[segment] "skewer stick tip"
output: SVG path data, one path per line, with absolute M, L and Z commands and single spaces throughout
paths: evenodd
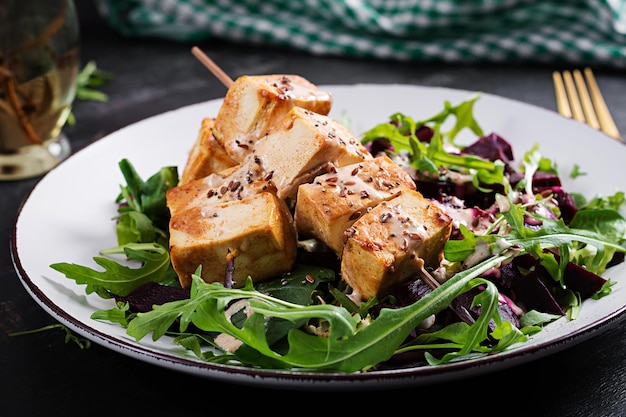
M 206 68 L 210 70 L 223 85 L 228 88 L 232 85 L 233 81 L 216 63 L 197 46 L 193 46 L 191 50 L 192 54 L 205 65 Z

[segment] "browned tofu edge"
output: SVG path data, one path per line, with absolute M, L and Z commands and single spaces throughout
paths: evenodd
M 440 207 L 426 199 L 417 191 L 406 189 L 401 195 L 382 203 L 355 222 L 351 228 L 346 231 L 346 241 L 342 255 L 341 276 L 361 298 L 366 300 L 376 296 L 380 297 L 386 294 L 392 286 L 409 278 L 417 275 L 417 270 L 423 266 L 437 267 L 443 258 L 443 248 L 450 235 L 452 228 L 452 220 Z M 386 226 L 392 224 L 388 218 L 388 210 L 401 200 L 406 201 L 406 197 L 415 197 L 417 204 L 402 215 L 410 217 L 422 230 L 408 228 L 403 234 L 401 226 L 410 222 L 394 222 L 392 227 Z
M 292 216 L 285 202 L 279 199 L 272 193 L 260 193 L 246 199 L 226 202 L 220 205 L 214 204 L 203 207 L 194 207 L 170 219 L 170 254 L 172 265 L 179 278 L 182 288 L 189 288 L 192 281 L 191 277 L 199 265 L 203 265 L 202 278 L 207 282 L 224 281 L 227 265 L 227 258 L 229 251 L 234 258 L 234 276 L 237 287 L 241 287 L 249 275 L 256 283 L 290 271 L 295 263 L 297 252 L 296 234 Z M 245 230 L 234 237 L 231 229 L 230 237 L 220 242 L 221 229 L 215 224 L 211 224 L 212 211 L 216 213 L 230 205 L 238 205 L 244 208 L 247 203 L 252 211 L 255 204 L 265 204 L 270 206 L 271 218 L 262 219 L 262 223 L 253 224 L 254 236 L 248 235 Z M 181 233 L 180 239 L 193 241 L 193 235 L 199 236 L 197 244 L 179 245 L 177 233 Z M 227 219 L 230 226 L 246 223 L 241 219 Z M 254 213 L 249 211 L 247 219 L 254 218 Z M 247 250 L 252 244 L 255 250 Z M 254 200 L 254 204 L 249 203 Z
M 204 117 L 201 123 L 197 138 L 190 151 L 185 165 L 180 177 L 179 185 L 186 184 L 194 180 L 202 178 L 213 173 L 219 172 L 233 166 L 238 165 L 236 161 L 229 157 L 225 150 L 217 141 L 213 135 L 213 129 L 215 122 L 214 118 Z

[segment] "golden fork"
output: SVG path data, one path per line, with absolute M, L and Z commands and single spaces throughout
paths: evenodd
M 608 135 L 618 140 L 622 140 L 621 136 L 610 113 L 598 86 L 591 68 L 584 68 L 584 74 L 586 79 L 586 83 L 580 70 L 576 69 L 572 71 L 565 70 L 561 73 L 557 71 L 553 71 L 553 78 L 558 112 L 567 117 L 586 123 L 595 128 L 601 130 Z

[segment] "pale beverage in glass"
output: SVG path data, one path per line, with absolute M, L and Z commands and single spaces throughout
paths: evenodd
M 70 145 L 62 130 L 70 113 L 76 90 L 76 79 L 79 67 L 79 24 L 73 0 L 0 0 L 0 180 L 12 180 L 33 177 L 48 171 L 69 155 Z

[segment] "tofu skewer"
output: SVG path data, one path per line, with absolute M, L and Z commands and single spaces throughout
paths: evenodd
M 438 265 L 443 255 L 443 245 L 450 235 L 451 220 L 416 191 L 413 180 L 388 158 L 374 158 L 350 131 L 328 116 L 333 98 L 302 77 L 292 75 L 243 76 L 233 80 L 195 46 L 191 51 L 228 89 L 224 102 L 206 134 L 204 144 L 216 147 L 209 152 L 193 149 L 188 162 L 190 173 L 185 176 L 185 182 L 168 193 L 168 206 L 171 212 L 172 262 L 185 270 L 183 284 L 189 284 L 189 275 L 196 263 L 209 262 L 217 253 L 228 254 L 229 265 L 237 265 L 237 258 L 243 253 L 240 247 L 230 248 L 234 241 L 240 246 L 263 235 L 249 236 L 242 230 L 222 230 L 227 224 L 215 217 L 206 218 L 206 214 L 220 206 L 224 216 L 255 207 L 260 212 L 260 195 L 266 194 L 266 204 L 275 205 L 284 231 L 264 236 L 262 244 L 290 253 L 278 263 L 283 271 L 293 265 L 297 233 L 312 235 L 329 246 L 341 261 L 341 276 L 353 290 L 355 297 L 366 300 L 375 296 L 383 296 L 394 284 L 417 274 L 433 289 L 439 285 L 423 267 Z M 321 189 L 347 169 L 354 178 L 343 178 L 344 193 L 350 192 L 350 183 L 357 179 L 361 189 L 358 199 L 345 198 L 342 192 L 326 193 Z M 202 169 L 203 160 L 194 160 L 194 154 L 211 161 L 212 153 L 221 157 L 224 170 L 203 176 L 207 171 Z M 250 264 L 245 273 L 265 279 L 278 271 L 262 271 Z M 249 230 L 270 220 L 250 211 Z M 214 263 L 209 281 L 219 280 L 218 271 L 227 264 L 226 259 L 220 259 L 217 270 Z M 284 207 L 290 199 L 295 203 L 293 217 Z M 336 194 L 350 204 L 342 208 L 340 201 L 327 199 Z M 252 259 L 278 254 L 274 252 L 250 254 Z M 235 267 L 235 285 L 242 285 L 242 276 Z M 213 236 L 197 235 L 198 229 L 213 230 Z M 243 222 L 228 222 L 228 227 L 237 229 Z M 220 239 L 226 232 L 231 235 L 229 242 Z M 355 175 L 360 171 L 365 175 L 362 179 Z M 196 144 L 203 147 L 199 136 Z
M 332 103 L 331 96 L 301 77 L 280 75 L 262 76 L 243 76 L 232 82 L 216 119 L 205 118 L 197 140 L 191 150 L 181 183 L 167 192 L 167 204 L 170 211 L 170 254 L 173 266 L 184 289 L 191 285 L 191 276 L 201 264 L 202 278 L 208 282 L 221 281 L 239 288 L 249 275 L 258 282 L 291 270 L 295 261 L 297 244 L 295 226 L 287 201 L 295 196 L 299 185 L 323 170 L 372 158 L 371 154 L 349 130 L 326 115 Z

